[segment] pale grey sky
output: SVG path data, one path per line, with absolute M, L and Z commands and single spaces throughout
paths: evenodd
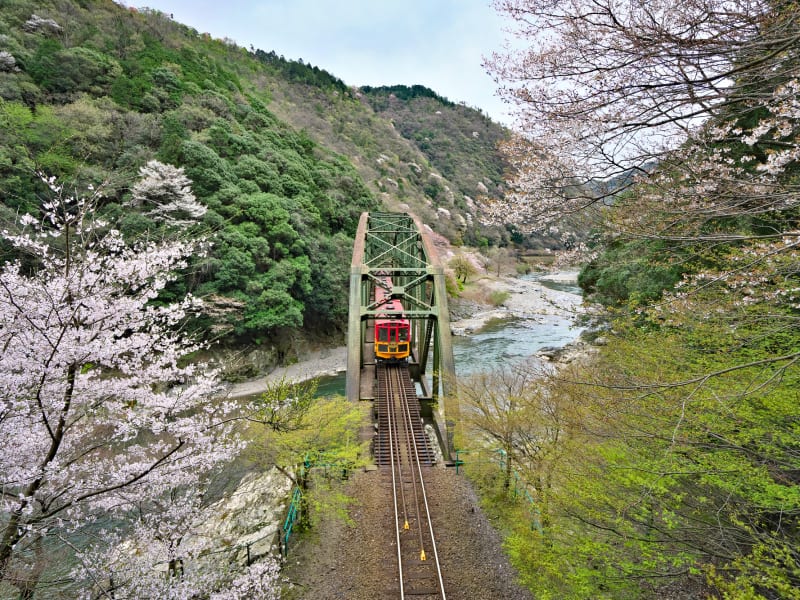
M 489 4 L 490 0 L 226 0 L 126 0 L 127 6 L 148 7 L 172 15 L 175 20 L 218 38 L 231 38 L 240 46 L 272 50 L 288 59 L 300 59 L 324 69 L 343 80 L 348 85 L 423 84 L 450 100 L 482 109 L 496 121 L 510 122 L 505 106 L 495 95 L 496 85 L 481 66 L 482 57 L 500 49 L 504 40 L 503 21 Z

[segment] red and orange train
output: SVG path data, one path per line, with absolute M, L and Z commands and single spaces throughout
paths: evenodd
M 406 360 L 410 354 L 410 321 L 406 318 L 402 304 L 399 299 L 392 298 L 390 291 L 393 287 L 392 278 L 386 274 L 378 277 L 383 285 L 376 285 L 374 298 L 377 312 L 374 327 L 375 334 L 374 343 L 376 360 L 396 362 Z

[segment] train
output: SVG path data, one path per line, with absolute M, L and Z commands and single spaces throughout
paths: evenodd
M 375 294 L 374 299 L 377 313 L 374 325 L 374 340 L 375 356 L 377 361 L 392 362 L 398 362 L 407 360 L 410 354 L 410 336 L 411 332 L 410 321 L 405 316 L 403 306 L 399 299 L 392 298 L 390 290 L 394 287 L 390 275 L 383 274 L 378 277 L 382 285 L 375 285 Z M 391 315 L 382 311 L 392 311 Z

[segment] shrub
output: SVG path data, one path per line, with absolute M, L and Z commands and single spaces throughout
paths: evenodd
M 510 296 L 510 292 L 503 290 L 492 290 L 489 295 L 489 302 L 494 306 L 501 306 L 507 301 Z

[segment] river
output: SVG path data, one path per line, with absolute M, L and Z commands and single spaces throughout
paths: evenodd
M 462 376 L 481 371 L 485 371 L 507 364 L 524 360 L 534 355 L 541 349 L 547 347 L 561 347 L 573 341 L 580 335 L 582 328 L 576 325 L 574 311 L 566 310 L 558 314 L 528 314 L 524 316 L 493 320 L 477 331 L 468 335 L 454 336 L 453 340 L 455 365 L 457 375 Z M 579 304 L 581 291 L 576 282 L 569 277 L 536 274 L 521 277 L 521 281 L 533 281 L 548 289 L 572 296 L 570 305 Z

